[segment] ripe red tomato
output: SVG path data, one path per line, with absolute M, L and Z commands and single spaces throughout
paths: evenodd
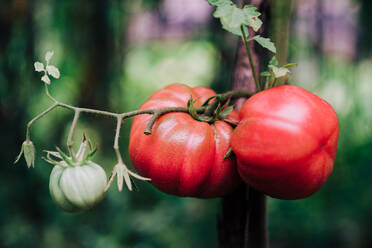
M 151 183 L 163 192 L 180 196 L 189 196 L 207 198 L 222 196 L 233 189 L 241 181 L 236 169 L 236 163 L 234 158 L 223 159 L 230 146 L 230 139 L 233 130 L 231 126 L 223 121 L 217 121 L 213 124 L 197 121 L 188 114 L 184 113 L 168 113 L 157 119 L 150 135 L 144 135 L 144 130 L 151 116 L 147 115 L 139 115 L 134 118 L 130 135 L 129 152 L 131 161 L 140 174 L 151 179 Z M 155 92 L 139 109 L 154 109 L 168 107 L 187 107 L 187 102 L 191 96 L 198 99 L 195 104 L 197 108 L 206 100 L 217 93 L 207 88 L 201 87 L 192 88 L 181 84 L 173 84 Z
M 256 189 L 273 197 L 283 199 L 297 199 L 309 196 L 320 188 L 332 171 L 337 149 L 338 132 L 339 128 L 336 113 L 328 103 L 317 96 L 296 86 L 284 85 L 260 92 L 247 100 L 240 111 L 240 123 L 234 130 L 231 142 L 233 150 L 237 157 L 238 171 L 243 180 Z

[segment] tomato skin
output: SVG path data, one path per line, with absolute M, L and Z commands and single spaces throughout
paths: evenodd
M 139 115 L 134 118 L 130 134 L 129 153 L 133 165 L 142 176 L 151 178 L 151 183 L 160 190 L 166 193 L 181 196 L 189 196 L 203 198 L 209 198 L 222 196 L 236 187 L 241 181 L 236 169 L 236 163 L 234 158 L 223 159 L 230 146 L 230 139 L 233 130 L 231 126 L 222 121 L 216 121 L 213 125 L 193 119 L 188 113 L 168 113 L 157 119 L 153 127 L 151 136 L 143 133 L 151 115 Z M 187 107 L 187 102 L 191 96 L 198 99 L 195 104 L 197 108 L 207 99 L 216 94 L 212 90 L 202 87 L 191 88 L 181 84 L 173 84 L 155 92 L 139 109 L 154 109 L 168 107 Z
M 242 179 L 256 189 L 272 197 L 282 199 L 296 199 L 308 197 L 319 189 L 331 173 L 336 155 L 339 126 L 336 114 L 332 107 L 325 101 L 317 96 L 299 87 L 288 85 L 283 85 L 258 93 L 247 100 L 241 109 L 239 114 L 240 122 L 234 131 L 231 142 L 233 150 L 237 157 L 238 171 Z

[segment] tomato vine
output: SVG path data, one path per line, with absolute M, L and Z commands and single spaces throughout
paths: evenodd
M 60 158 L 74 162 L 79 161 L 73 149 L 73 136 L 80 117 L 84 113 L 110 117 L 116 120 L 116 127 L 113 148 L 115 152 L 117 161 L 113 169 L 109 180 L 105 189 L 106 192 L 116 177 L 117 181 L 118 191 L 122 190 L 124 181 L 129 191 L 133 189 L 130 177 L 145 181 L 149 181 L 152 179 L 140 175 L 130 170 L 123 161 L 119 146 L 119 141 L 121 126 L 124 120 L 139 115 L 152 115 L 143 131 L 144 134 L 151 135 L 154 124 L 161 116 L 175 112 L 185 113 L 191 115 L 194 119 L 211 124 L 219 120 L 224 120 L 233 126 L 237 124 L 225 119 L 233 109 L 232 100 L 242 97 L 250 97 L 254 93 L 242 90 L 237 90 L 215 95 L 206 100 L 201 106 L 195 107 L 194 104 L 197 99 L 189 99 L 186 107 L 168 107 L 153 109 L 144 109 L 121 113 L 117 113 L 108 111 L 78 107 L 59 101 L 50 94 L 48 86 L 52 83 L 50 77 L 58 79 L 60 75 L 58 68 L 50 63 L 54 53 L 50 51 L 45 54 L 46 63 L 36 62 L 34 64 L 35 71 L 43 73 L 41 80 L 45 85 L 45 95 L 53 102 L 50 106 L 27 123 L 26 130 L 26 139 L 22 145 L 21 151 L 15 162 L 18 162 L 20 158 L 24 155 L 28 167 L 33 167 L 35 159 L 35 147 L 31 140 L 31 127 L 38 120 L 57 108 L 64 108 L 73 111 L 74 115 L 67 139 L 66 143 L 68 155 L 63 155 L 62 151 L 58 150 Z M 271 52 L 275 54 L 276 50 L 274 43 L 271 42 L 269 38 L 265 38 L 258 35 L 251 37 L 249 35 L 249 28 L 257 31 L 261 28 L 262 22 L 259 18 L 260 14 L 254 6 L 248 5 L 239 8 L 229 0 L 207 0 L 211 4 L 217 8 L 213 15 L 220 20 L 223 28 L 233 34 L 241 37 L 244 43 L 257 90 L 270 88 L 287 82 L 289 75 L 288 67 L 295 65 L 293 64 L 288 64 L 280 68 L 274 56 L 270 62 L 266 71 L 259 75 L 265 79 L 262 86 L 259 78 L 256 72 L 250 51 L 249 43 L 254 41 Z M 230 148 L 225 155 L 225 159 L 232 153 Z M 52 162 L 47 157 L 46 162 Z M 50 156 L 50 152 L 46 154 Z

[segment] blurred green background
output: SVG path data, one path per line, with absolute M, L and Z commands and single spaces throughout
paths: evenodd
M 79 214 L 64 213 L 54 205 L 49 195 L 48 178 L 52 167 L 41 159 L 43 149 L 53 150 L 56 145 L 64 147 L 73 114 L 66 110 L 56 110 L 34 124 L 31 135 L 37 150 L 36 169 L 27 169 L 24 160 L 13 166 L 13 162 L 25 137 L 25 126 L 30 119 L 51 104 L 45 96 L 40 76 L 33 68 L 34 60 L 42 61 L 46 51 L 54 50 L 55 54 L 51 63 L 60 68 L 62 78 L 52 81 L 51 92 L 59 100 L 79 106 L 122 112 L 136 109 L 156 90 L 172 82 L 209 86 L 220 92 L 229 89 L 235 54 L 236 38 L 222 30 L 219 23 L 210 16 L 213 10 L 204 0 L 73 1 L 41 0 L 0 0 L 0 161 L 0 247 L 12 248 L 33 247 L 81 247 L 100 248 L 133 247 L 137 248 L 160 247 L 217 247 L 216 219 L 221 200 L 203 200 L 165 195 L 147 183 L 137 182 L 138 191 L 130 193 L 126 191 L 119 193 L 113 186 L 102 202 L 93 210 Z M 293 201 L 269 199 L 269 229 L 271 246 L 275 248 L 294 247 L 372 247 L 372 232 L 370 226 L 372 219 L 372 89 L 372 1 L 365 0 L 330 0 L 300 0 L 292 2 L 289 44 L 289 61 L 300 64 L 293 71 L 292 82 L 319 95 L 331 103 L 338 113 L 340 128 L 338 152 L 333 174 L 319 192 L 306 199 Z M 83 131 L 99 145 L 99 151 L 96 159 L 109 173 L 116 160 L 112 148 L 115 125 L 113 120 L 84 115 L 80 120 L 75 138 L 80 141 Z M 127 150 L 130 121 L 125 121 L 120 140 L 121 150 L 129 165 Z M 277 23 L 282 20 L 273 18 Z

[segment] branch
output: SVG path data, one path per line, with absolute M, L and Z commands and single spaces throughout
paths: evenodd
M 254 63 L 253 62 L 252 57 L 248 43 L 248 42 L 243 26 L 241 26 L 241 30 L 244 43 L 248 57 L 249 61 L 253 76 L 255 82 L 256 88 L 258 92 L 261 91 L 260 83 L 259 83 L 255 69 Z
M 123 184 L 123 178 L 130 192 L 131 190 L 132 192 L 132 182 L 130 178 L 130 175 L 140 180 L 150 181 L 151 179 L 143 177 L 129 170 L 123 161 L 120 151 L 119 144 L 119 140 L 121 127 L 123 119 L 124 118 L 120 115 L 117 119 L 117 123 L 113 148 L 114 148 L 117 158 L 117 163 L 114 167 L 112 173 L 108 182 L 105 188 L 105 191 L 107 191 L 111 185 L 116 175 L 117 180 L 118 190 L 122 192 Z
M 28 122 L 26 132 L 26 140 L 29 141 L 30 139 L 30 131 L 31 127 L 35 121 L 36 121 L 44 116 L 58 106 L 60 105 L 58 103 L 54 103 L 54 104 L 35 117 L 30 121 Z
M 74 121 L 70 130 L 69 138 L 67 144 L 68 148 L 72 146 L 72 135 L 80 113 L 88 113 L 98 115 L 106 116 L 124 120 L 128 118 L 143 114 L 152 114 L 153 116 L 150 120 L 147 127 L 144 131 L 145 134 L 151 134 L 151 130 L 153 125 L 157 118 L 167 113 L 176 112 L 180 112 L 189 113 L 188 108 L 178 107 L 174 107 L 155 109 L 140 110 L 130 111 L 132 112 L 117 113 L 106 111 L 87 108 L 83 108 L 77 107 L 61 102 L 56 99 L 49 93 L 47 84 L 45 84 L 45 91 L 47 96 L 53 101 L 53 105 L 44 111 L 29 122 L 27 126 L 27 132 L 26 136 L 29 140 L 30 135 L 29 130 L 34 122 L 45 115 L 56 107 L 58 106 L 74 111 L 75 113 Z M 201 113 L 208 109 L 207 113 L 211 112 L 212 113 L 217 106 L 219 101 L 225 102 L 229 99 L 234 99 L 242 97 L 250 97 L 253 93 L 249 91 L 241 90 L 233 90 L 220 95 L 220 101 L 216 98 L 211 104 L 206 107 L 200 107 L 195 110 L 199 113 Z
M 74 131 L 80 115 L 80 111 L 75 111 L 74 118 L 72 123 L 70 129 L 67 141 L 67 147 L 71 157 L 72 157 L 73 161 L 77 160 L 76 159 L 75 155 L 72 148 L 73 144 L 72 138 L 73 136 Z

